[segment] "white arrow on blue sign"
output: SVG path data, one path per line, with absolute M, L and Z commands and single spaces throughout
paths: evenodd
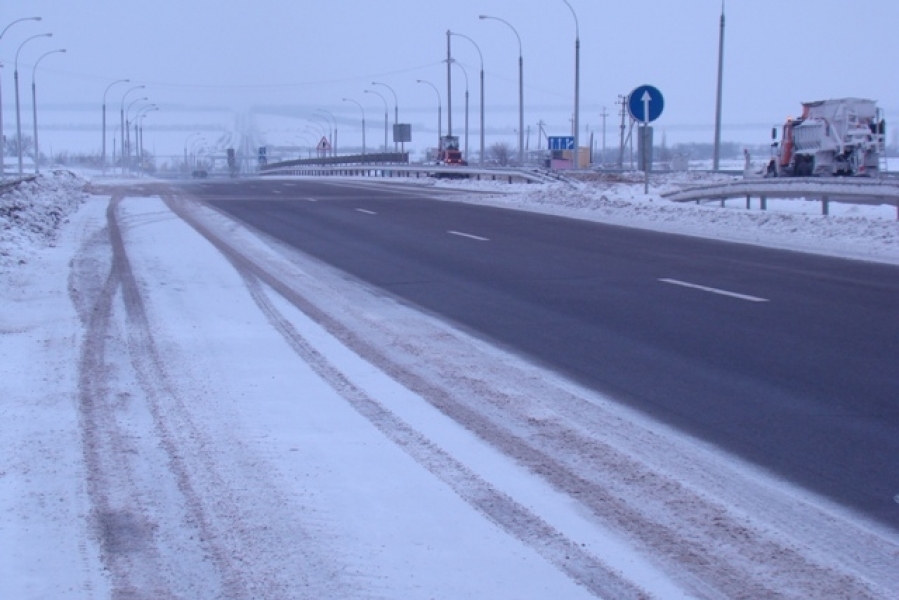
M 549 136 L 548 139 L 549 150 L 574 150 L 574 136 Z
M 628 109 L 631 116 L 636 120 L 640 122 L 651 122 L 659 118 L 663 111 L 664 105 L 664 99 L 660 91 L 655 87 L 648 85 L 642 85 L 633 90 L 628 97 Z

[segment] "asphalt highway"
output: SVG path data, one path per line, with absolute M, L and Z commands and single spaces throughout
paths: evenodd
M 315 257 L 501 345 L 536 360 L 592 388 L 894 528 L 899 525 L 899 267 L 809 255 L 434 199 L 435 192 L 363 185 L 339 185 L 321 181 L 243 180 L 185 185 L 184 191 Z

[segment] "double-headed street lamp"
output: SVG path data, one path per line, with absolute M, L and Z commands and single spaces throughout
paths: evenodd
M 520 165 L 524 166 L 524 105 L 523 82 L 523 56 L 521 39 L 516 29 L 509 23 L 501 18 L 484 15 L 479 15 L 480 20 L 490 19 L 498 21 L 508 26 L 513 32 L 518 40 L 519 50 L 519 137 L 519 159 Z
M 2 92 L 0 89 L 0 178 L 5 178 L 5 154 L 3 146 L 4 137 L 3 130 Z M 0 41 L 9 28 L 18 23 L 26 21 L 41 21 L 42 17 L 32 17 L 22 18 L 15 20 L 5 27 L 0 34 Z
M 387 153 L 388 133 L 388 119 L 389 109 L 388 104 L 386 99 L 383 95 L 378 92 L 371 90 L 365 89 L 364 93 L 374 94 L 381 98 L 384 104 L 385 108 L 384 133 L 384 153 Z
M 33 67 L 32 86 L 33 119 L 34 131 L 34 152 L 35 174 L 39 174 L 39 163 L 40 157 L 38 139 L 37 101 L 36 98 L 36 71 L 38 65 L 46 56 L 57 53 L 65 53 L 66 49 L 57 49 L 45 53 L 38 58 Z
M 381 86 L 385 87 L 390 91 L 393 96 L 395 103 L 394 128 L 398 123 L 398 99 L 396 93 L 392 87 L 384 83 L 372 81 L 372 85 Z M 396 130 L 394 133 L 394 140 L 395 152 L 397 152 Z
M 130 79 L 121 79 L 114 81 L 106 87 L 103 95 L 102 114 L 102 161 L 101 159 L 103 172 L 105 175 L 106 165 L 106 98 L 109 91 L 113 86 L 119 83 L 129 83 Z
M 474 45 L 479 55 L 480 61 L 480 157 L 479 162 L 482 167 L 485 159 L 485 148 L 484 144 L 485 140 L 485 122 L 484 117 L 485 113 L 484 98 L 484 63 L 482 54 L 480 49 L 476 42 L 468 36 L 454 32 L 450 32 L 450 35 L 460 37 L 466 39 Z M 466 144 L 466 155 L 467 153 L 467 142 Z
M 365 157 L 366 153 L 365 125 L 365 114 L 363 106 L 359 102 L 352 99 L 346 98 L 341 99 L 346 102 L 350 102 L 356 104 L 359 108 L 362 114 L 362 156 Z
M 438 147 L 439 149 L 442 137 L 442 111 L 441 96 L 439 91 L 437 87 L 432 83 L 428 81 L 419 79 L 418 78 L 417 83 L 421 84 L 425 84 L 431 87 L 435 92 L 437 96 L 438 108 L 437 115 Z
M 575 88 L 574 111 L 574 151 L 573 155 L 574 163 L 573 165 L 575 169 L 580 168 L 579 157 L 579 152 L 580 148 L 579 141 L 579 85 L 580 63 L 580 50 L 579 27 L 577 15 L 568 0 L 562 0 L 569 8 L 575 20 L 576 31 L 575 48 Z
M 16 103 L 17 133 L 18 157 L 18 173 L 21 177 L 23 173 L 23 145 L 21 129 L 20 103 L 19 101 L 18 70 L 17 66 L 19 54 L 24 46 L 31 40 L 43 37 L 52 37 L 52 33 L 36 34 L 28 38 L 21 43 L 15 55 L 14 72 L 15 91 Z

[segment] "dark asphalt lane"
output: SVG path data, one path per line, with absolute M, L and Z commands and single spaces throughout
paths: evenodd
M 298 181 L 286 186 L 284 181 L 257 181 L 191 186 L 186 191 L 305 252 L 501 344 L 525 354 L 612 397 L 899 529 L 899 382 L 899 268 L 598 224 L 568 219 L 436 200 L 420 192 Z

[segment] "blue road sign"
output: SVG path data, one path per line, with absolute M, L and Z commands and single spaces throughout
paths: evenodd
M 664 105 L 664 100 L 660 91 L 655 87 L 648 85 L 642 85 L 633 90 L 628 97 L 628 109 L 631 116 L 636 120 L 640 122 L 650 122 L 659 118 L 663 111 Z
M 549 150 L 574 150 L 574 136 L 548 136 Z

